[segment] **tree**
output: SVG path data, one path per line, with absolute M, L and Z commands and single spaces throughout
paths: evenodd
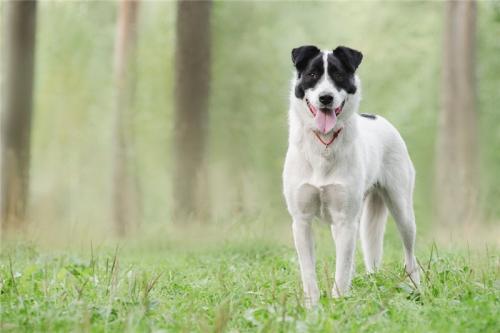
M 140 209 L 136 171 L 133 161 L 134 154 L 131 126 L 131 109 L 134 97 L 136 47 L 137 43 L 137 33 L 138 1 L 121 0 L 119 4 L 119 8 L 115 48 L 114 70 L 115 96 L 114 150 L 113 185 L 113 217 L 118 235 L 124 235 L 129 227 L 139 218 L 139 209 Z
M 443 97 L 438 134 L 437 159 L 437 186 L 438 204 L 437 211 L 439 221 L 447 223 L 466 223 L 475 217 L 478 192 L 478 157 L 477 134 L 475 61 L 476 1 L 447 1 L 445 5 L 444 54 L 443 62 L 442 93 Z
M 174 173 L 174 212 L 177 217 L 184 217 L 194 214 L 204 215 L 206 211 L 206 196 L 198 194 L 206 192 L 206 179 L 203 175 L 205 171 L 204 164 L 204 158 L 208 126 L 208 106 L 210 73 L 211 35 L 210 23 L 211 1 L 179 1 L 177 11 L 177 37 L 175 59 L 176 63 L 175 84 L 175 94 Z
M 36 11 L 37 3 L 33 1 L 9 1 L 4 4 L 6 22 L 5 31 L 4 67 L 5 73 L 3 106 L 1 124 L 1 165 L 0 218 L 4 229 L 21 225 L 26 219 L 26 208 L 28 200 L 29 186 L 30 152 L 31 124 L 32 120 L 34 64 L 36 21 Z

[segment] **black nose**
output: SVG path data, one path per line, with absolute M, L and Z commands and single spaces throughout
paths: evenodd
M 326 95 L 328 94 L 319 96 L 319 101 L 324 105 L 328 105 L 332 103 L 333 101 L 333 96 L 331 95 Z

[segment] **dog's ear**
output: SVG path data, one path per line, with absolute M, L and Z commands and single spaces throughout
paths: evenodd
M 309 60 L 310 60 L 314 57 L 320 53 L 320 51 L 316 46 L 310 45 L 305 45 L 307 46 L 303 46 L 296 48 L 293 49 L 291 54 L 292 56 L 292 61 L 294 65 L 299 73 L 305 69 Z
M 333 50 L 333 54 L 337 57 L 348 70 L 354 73 L 360 64 L 363 57 L 362 53 L 356 50 L 346 47 L 342 46 L 338 46 L 337 48 Z

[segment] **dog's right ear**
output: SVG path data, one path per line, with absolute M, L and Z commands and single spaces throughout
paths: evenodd
M 320 53 L 320 51 L 316 46 L 310 45 L 305 45 L 307 46 L 303 46 L 296 48 L 295 47 L 292 51 L 292 61 L 294 65 L 299 73 L 303 71 L 306 68 L 308 61 Z

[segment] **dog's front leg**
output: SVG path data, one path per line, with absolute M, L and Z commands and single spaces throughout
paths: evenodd
M 331 218 L 331 231 L 335 243 L 336 253 L 336 262 L 335 281 L 332 290 L 332 297 L 338 297 L 346 295 L 349 291 L 354 270 L 354 256 L 357 236 L 358 222 L 362 200 L 360 196 L 350 192 L 344 185 L 329 185 L 322 188 L 322 194 L 324 199 L 327 204 L 329 213 Z
M 308 309 L 318 304 L 320 294 L 316 279 L 315 261 L 314 252 L 314 243 L 311 223 L 314 217 L 318 212 L 320 203 L 319 198 L 319 190 L 315 187 L 306 183 L 298 187 L 295 197 L 296 199 L 294 206 L 296 209 L 291 210 L 293 221 L 293 232 L 294 242 L 298 256 L 304 293 L 305 305 Z
M 346 295 L 349 291 L 351 285 L 351 281 L 354 270 L 354 256 L 356 243 L 357 225 L 354 221 L 339 221 L 339 223 L 334 223 L 330 226 L 335 243 L 336 251 L 336 265 L 335 280 L 332 291 L 332 297 L 338 297 Z
M 296 249 L 298 256 L 304 293 L 305 305 L 307 308 L 311 308 L 317 305 L 320 295 L 316 277 L 313 236 L 311 228 L 311 221 L 307 221 L 300 219 L 294 219 L 293 224 L 293 236 Z

